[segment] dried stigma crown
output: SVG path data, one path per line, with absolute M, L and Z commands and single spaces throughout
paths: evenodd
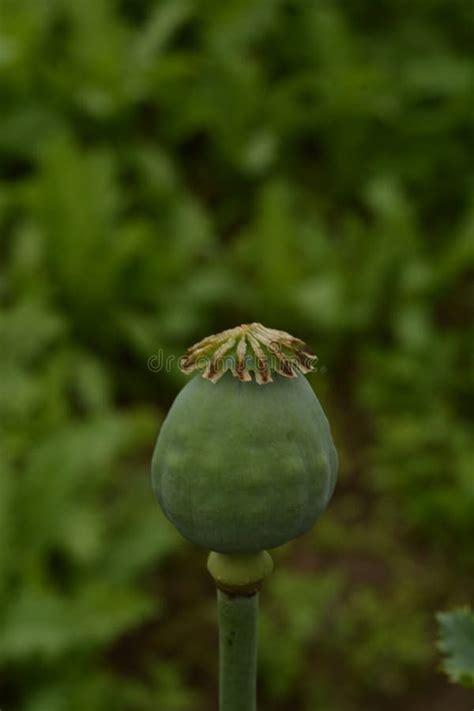
M 180 369 L 186 374 L 196 371 L 202 372 L 203 377 L 215 383 L 229 370 L 243 382 L 252 381 L 252 370 L 258 384 L 272 383 L 272 371 L 289 378 L 296 378 L 300 372 L 304 374 L 314 371 L 317 357 L 306 350 L 306 343 L 283 331 L 267 328 L 259 323 L 252 323 L 242 325 L 205 338 L 188 349 L 180 362 Z

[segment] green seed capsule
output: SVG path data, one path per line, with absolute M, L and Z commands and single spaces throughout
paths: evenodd
M 251 367 L 239 368 L 239 353 L 222 365 L 208 353 L 207 376 L 193 378 L 178 395 L 161 429 L 152 461 L 153 487 L 164 512 L 185 538 L 210 550 L 225 553 L 251 553 L 278 546 L 307 531 L 325 508 L 333 492 L 337 474 L 337 457 L 327 419 L 316 396 L 302 373 L 310 369 L 300 360 L 290 361 L 290 354 L 282 349 L 286 362 L 279 357 L 275 368 L 270 367 L 273 350 L 281 345 L 281 340 L 268 346 L 261 335 L 256 344 L 261 352 L 251 355 Z M 254 335 L 257 324 L 233 330 L 247 329 Z M 268 367 L 266 373 L 257 359 L 263 357 Z M 291 374 L 278 374 L 279 369 L 291 368 Z M 247 377 L 253 368 L 257 381 Z

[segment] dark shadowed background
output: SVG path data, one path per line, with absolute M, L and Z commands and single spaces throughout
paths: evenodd
M 216 708 L 217 658 L 214 588 L 205 570 L 206 553 L 179 539 L 152 499 L 148 466 L 159 425 L 184 379 L 177 369 L 153 371 L 147 366 L 150 356 L 176 356 L 207 334 L 248 321 L 259 321 L 304 338 L 319 357 L 319 370 L 310 379 L 331 421 L 342 464 L 334 502 L 313 531 L 275 553 L 276 571 L 262 593 L 260 704 L 261 711 L 467 711 L 473 698 L 440 674 L 434 612 L 468 603 L 473 591 L 474 481 L 468 405 L 474 389 L 473 340 L 469 330 L 474 260 L 474 7 L 471 0 L 399 2 L 360 0 L 0 0 L 0 469 L 0 709 L 6 711 L 206 711 Z

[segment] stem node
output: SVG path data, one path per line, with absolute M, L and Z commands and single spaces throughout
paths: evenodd
M 259 591 L 264 579 L 272 572 L 273 566 L 272 558 L 266 550 L 250 554 L 227 554 L 211 552 L 208 559 L 208 570 L 220 590 L 227 593 L 241 596 L 252 595 Z

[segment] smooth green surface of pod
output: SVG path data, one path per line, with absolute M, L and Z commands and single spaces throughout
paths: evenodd
M 336 481 L 338 460 L 327 419 L 308 381 L 302 375 L 292 379 L 276 376 L 274 381 L 262 386 L 253 382 L 241 382 L 228 373 L 216 385 L 197 375 L 180 392 L 162 426 L 151 463 L 153 488 L 164 512 L 185 538 L 210 550 L 227 553 L 248 553 L 279 546 L 310 529 L 331 498 Z

